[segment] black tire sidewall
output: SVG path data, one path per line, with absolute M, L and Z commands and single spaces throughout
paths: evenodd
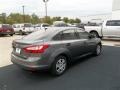
M 23 33 L 21 29 L 19 32 L 20 35 L 23 35 Z
M 13 36 L 13 34 L 10 34 L 10 36 Z
M 65 73 L 65 72 L 67 68 L 67 58 L 65 56 L 59 55 L 61 56 L 56 57 L 54 62 L 53 63 L 51 67 L 51 71 L 52 75 L 59 76 Z M 58 61 L 60 58 L 65 59 L 66 64 L 66 68 L 65 69 L 62 73 L 58 73 L 56 69 L 56 65 Z
M 101 55 L 102 49 L 102 45 L 98 44 L 96 47 L 94 54 L 97 56 Z M 97 50 L 98 46 L 100 46 L 100 53 L 98 55 Z

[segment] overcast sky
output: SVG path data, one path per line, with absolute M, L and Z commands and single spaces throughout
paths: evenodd
M 87 15 L 99 14 L 106 13 L 111 13 L 112 9 L 112 0 L 49 0 L 48 5 L 48 15 L 51 16 L 60 16 L 77 17 Z M 25 11 L 28 15 L 29 14 L 35 13 L 40 16 L 44 16 L 45 15 L 44 10 L 44 4 L 42 0 L 0 0 L 0 13 L 4 12 L 8 14 L 12 12 L 15 12 L 22 13 L 22 5 L 25 5 Z

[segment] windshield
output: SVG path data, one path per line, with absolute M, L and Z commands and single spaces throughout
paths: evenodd
M 12 28 L 12 26 L 10 25 L 5 24 L 7 25 L 2 25 L 3 28 Z
M 24 27 L 32 27 L 32 24 L 24 24 Z

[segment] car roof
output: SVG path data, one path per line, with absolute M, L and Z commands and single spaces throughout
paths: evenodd
M 61 31 L 73 29 L 78 29 L 82 31 L 83 29 L 82 28 L 72 27 L 49 27 L 45 30 L 48 31 L 50 30 L 55 31 Z

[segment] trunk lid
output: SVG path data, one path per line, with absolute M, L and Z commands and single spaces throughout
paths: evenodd
M 35 41 L 31 40 L 26 40 L 20 39 L 18 40 L 14 40 L 12 44 L 13 48 L 13 54 L 14 54 L 22 58 L 27 59 L 29 57 L 30 57 L 32 56 L 30 55 L 35 56 L 37 55 L 33 55 L 24 51 L 23 48 L 34 45 L 42 45 L 44 42 L 44 40 L 33 40 Z

